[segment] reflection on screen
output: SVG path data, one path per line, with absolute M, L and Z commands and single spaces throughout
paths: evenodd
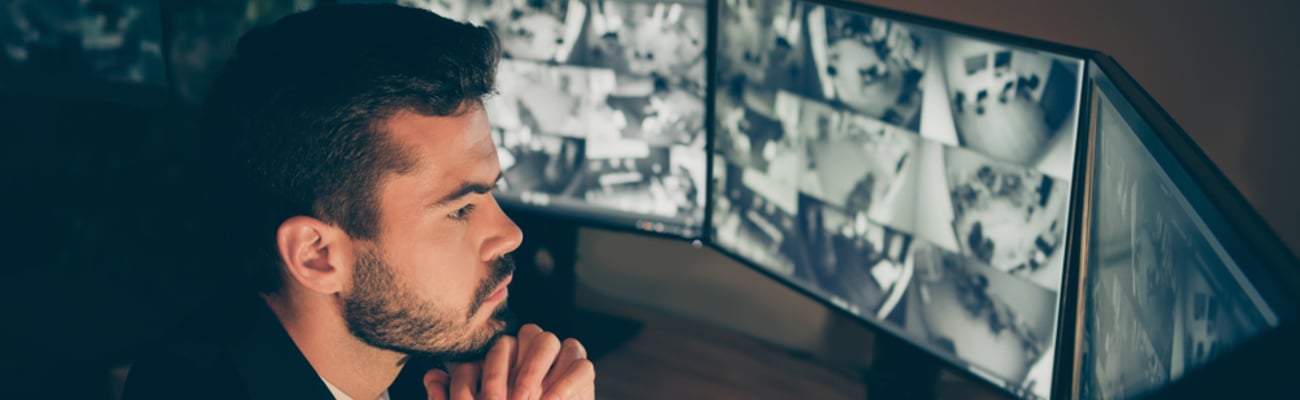
M 1241 278 L 1240 268 L 1228 256 L 1185 197 L 1154 158 L 1104 92 L 1099 92 L 1096 141 L 1097 166 L 1093 186 L 1091 232 L 1086 279 L 1084 285 L 1079 398 L 1124 399 L 1142 395 L 1183 375 L 1277 323 L 1266 305 L 1252 300 L 1253 288 Z
M 474 1 L 468 0 L 399 0 L 399 4 L 424 8 L 452 18 L 490 27 L 500 39 L 504 56 L 498 71 L 498 94 L 488 99 L 486 106 L 503 172 L 497 198 L 505 204 L 571 216 L 588 217 L 618 225 L 688 237 L 698 237 L 703 223 L 707 156 L 704 131 L 707 19 L 704 0 L 660 1 L 616 0 Z
M 710 236 L 718 246 L 773 272 L 843 308 L 894 331 L 1024 397 L 1046 396 L 1050 382 L 1057 295 L 1061 278 L 1082 65 L 1080 60 L 1004 45 L 804 1 L 727 1 L 719 5 L 713 224 Z

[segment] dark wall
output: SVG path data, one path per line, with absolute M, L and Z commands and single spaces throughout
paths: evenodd
M 73 384 L 54 387 L 72 397 L 89 396 L 107 386 L 107 367 L 126 361 L 134 348 L 164 332 L 181 315 L 211 293 L 202 282 L 199 260 L 194 186 L 190 172 L 198 154 L 186 109 L 172 107 L 146 108 L 130 105 L 16 94 L 0 95 L 0 126 L 4 130 L 0 161 L 3 171 L 4 207 L 0 209 L 0 245 L 6 258 L 0 270 L 0 303 L 5 311 L 3 378 L 19 384 L 0 386 L 6 389 L 24 389 L 58 376 L 84 376 Z
M 43 397 L 90 399 L 112 398 L 110 368 L 128 363 L 136 352 L 158 341 L 205 305 L 223 301 L 234 285 L 229 268 L 205 262 L 212 258 L 203 238 L 201 187 L 196 172 L 199 154 L 195 106 L 231 51 L 239 34 L 313 1 L 247 0 L 169 0 L 161 1 L 170 90 L 131 90 L 130 86 L 102 87 L 74 83 L 85 77 L 39 76 L 42 71 L 6 71 L 0 78 L 0 211 L 0 247 L 5 256 L 0 268 L 0 372 L 0 399 L 39 394 Z M 59 86 L 56 91 L 25 83 L 33 80 L 18 73 L 41 77 L 40 82 Z

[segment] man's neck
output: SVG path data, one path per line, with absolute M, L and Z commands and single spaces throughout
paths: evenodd
M 356 400 L 378 399 L 396 379 L 406 359 L 402 354 L 369 346 L 351 334 L 342 316 L 341 307 L 332 297 L 310 294 L 296 295 L 288 292 L 294 289 L 286 288 L 285 293 L 262 296 L 298 348 L 319 376 Z

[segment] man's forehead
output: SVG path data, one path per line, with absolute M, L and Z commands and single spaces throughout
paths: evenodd
M 400 147 L 404 153 L 413 156 L 415 163 L 415 171 L 431 169 L 445 172 L 451 170 L 476 167 L 475 162 L 495 155 L 495 147 L 492 142 L 486 114 L 481 106 L 470 104 L 452 116 L 426 116 L 407 110 L 399 111 L 385 121 L 385 131 L 390 141 Z
M 468 185 L 492 187 L 500 171 L 485 112 L 480 106 L 449 116 L 426 116 L 407 111 L 397 113 L 386 121 L 388 138 L 414 161 L 412 169 L 389 175 L 385 180 L 384 198 L 415 206 L 427 206 L 464 189 Z

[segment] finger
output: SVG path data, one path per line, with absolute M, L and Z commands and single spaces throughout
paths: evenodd
M 561 344 L 556 336 L 549 332 L 543 332 L 532 337 L 526 354 L 523 354 L 523 360 L 517 367 L 516 378 L 512 387 L 512 400 L 534 400 L 539 399 L 542 393 L 542 382 L 554 364 L 561 348 Z
M 427 371 L 423 378 L 423 382 L 426 389 L 428 400 L 448 400 L 448 389 L 451 379 L 449 375 L 445 372 L 436 368 Z
M 495 341 L 483 363 L 481 385 L 479 391 L 480 397 L 491 399 L 505 399 L 509 391 L 509 380 L 512 361 L 515 357 L 516 347 L 516 338 L 508 336 L 502 336 Z
M 538 325 L 530 323 L 522 326 L 517 333 L 518 343 L 517 356 L 512 365 L 517 365 L 521 364 L 524 355 L 532 341 L 534 336 L 544 332 Z
M 464 363 L 453 366 L 451 374 L 451 385 L 449 389 L 449 396 L 451 400 L 472 400 L 477 396 L 480 371 L 481 367 L 479 363 Z
M 568 370 L 575 362 L 587 359 L 588 356 L 585 347 L 577 339 L 569 338 L 564 341 L 554 366 L 544 380 L 542 386 L 545 388 L 552 386 L 563 374 L 563 372 Z
M 542 400 L 560 400 L 581 399 L 585 400 L 594 399 L 595 375 L 594 364 L 589 360 L 584 359 L 573 363 L 552 385 L 547 388 Z
M 526 352 L 528 352 L 535 336 L 544 332 L 538 325 L 530 323 L 522 326 L 517 333 L 516 356 L 512 363 L 512 367 L 509 379 L 510 386 L 514 387 L 516 380 L 519 367 L 523 362 Z

